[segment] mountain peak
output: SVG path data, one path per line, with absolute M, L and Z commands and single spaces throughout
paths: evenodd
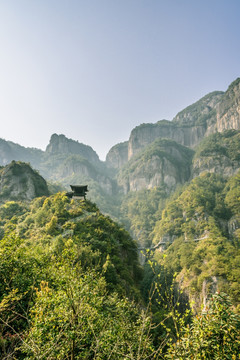
M 48 145 L 46 149 L 46 154 L 50 155 L 61 154 L 71 154 L 80 155 L 85 158 L 92 163 L 97 163 L 100 161 L 98 156 L 96 152 L 89 146 L 82 143 L 79 143 L 78 141 L 67 138 L 66 136 L 62 134 L 58 135 L 59 134 L 54 133 L 51 137 Z

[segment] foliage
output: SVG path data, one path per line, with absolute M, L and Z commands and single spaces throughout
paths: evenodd
M 196 150 L 195 154 L 194 159 L 199 159 L 197 158 L 212 156 L 210 157 L 217 158 L 223 156 L 225 156 L 232 161 L 240 161 L 240 132 L 236 130 L 228 130 L 221 133 L 215 133 L 209 136 L 202 141 Z
M 161 242 L 161 238 L 167 238 L 168 233 L 169 244 L 164 244 L 167 248 L 163 254 L 156 252 L 155 257 L 160 264 L 173 273 L 178 272 L 177 280 L 181 282 L 181 287 L 189 294 L 191 298 L 197 299 L 196 308 L 199 308 L 206 294 L 214 290 L 214 286 L 228 293 L 233 298 L 234 304 L 238 304 L 240 293 L 240 285 L 238 279 L 240 275 L 238 263 L 240 258 L 240 244 L 237 232 L 232 234 L 233 238 L 230 237 L 225 224 L 231 220 L 233 215 L 238 212 L 238 196 L 234 197 L 239 188 L 238 183 L 239 173 L 228 182 L 220 176 L 215 174 L 205 174 L 193 180 L 189 185 L 185 187 L 179 195 L 168 202 L 162 214 L 162 218 L 158 221 L 154 230 L 155 238 L 155 242 Z
M 152 354 L 153 350 L 150 337 L 148 336 L 149 318 L 145 317 L 142 311 L 139 312 L 137 308 L 126 299 L 121 299 L 115 294 L 107 294 L 105 279 L 94 272 L 82 272 L 79 268 L 71 269 L 65 265 L 54 270 L 57 275 L 55 287 L 51 288 L 47 282 L 41 282 L 40 288 L 36 290 L 36 300 L 31 312 L 30 330 L 26 334 L 22 348 L 27 355 L 28 360 L 39 358 L 46 359 L 127 359 L 143 359 Z
M 173 121 L 174 123 L 182 126 L 205 125 L 209 121 L 216 118 L 216 112 L 214 108 L 210 104 L 218 102 L 224 93 L 219 91 L 214 92 L 210 93 L 205 96 L 195 103 L 189 106 L 177 114 Z
M 39 358 L 48 359 L 84 358 L 143 359 L 156 356 L 158 351 L 153 345 L 151 334 L 151 316 L 129 298 L 140 300 L 138 286 L 141 275 L 141 269 L 137 260 L 136 246 L 128 234 L 109 218 L 102 215 L 94 204 L 88 201 L 69 200 L 63 192 L 47 198 L 39 198 L 21 207 L 19 203 L 10 202 L 2 206 L 2 215 L 8 215 L 4 220 L 5 235 L 0 242 L 0 349 L 5 358 L 12 356 L 18 359 L 35 359 Z M 5 212 L 5 207 L 20 212 L 17 219 L 9 213 Z
M 186 174 L 191 163 L 193 152 L 192 150 L 184 146 L 179 144 L 172 140 L 166 139 L 157 139 L 129 160 L 127 164 L 123 166 L 118 175 L 118 180 L 121 182 L 122 179 L 126 178 L 133 173 L 136 169 L 138 170 L 145 166 L 147 162 L 155 156 L 159 157 L 161 159 L 165 158 L 171 163 L 178 169 L 180 173 L 185 172 L 185 177 L 189 177 Z
M 239 359 L 240 349 L 240 317 L 232 309 L 230 300 L 224 293 L 220 293 L 213 296 L 207 307 L 202 312 L 202 314 L 198 315 L 193 319 L 193 323 L 189 326 L 183 328 L 177 343 L 174 343 L 170 348 L 165 358 L 168 359 L 181 359 L 179 360 L 190 359 L 200 360 L 207 359 L 215 360 L 230 359 Z
M 147 190 L 147 189 L 139 191 L 136 193 L 131 192 L 127 194 L 124 198 L 121 205 L 121 220 L 127 230 L 129 230 L 133 238 L 137 239 L 138 243 L 141 247 L 151 247 L 151 234 L 155 225 L 156 221 L 161 215 L 162 210 L 164 206 L 167 195 L 166 191 L 164 187 L 155 187 L 157 188 Z

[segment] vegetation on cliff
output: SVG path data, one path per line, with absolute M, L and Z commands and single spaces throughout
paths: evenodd
M 193 298 L 198 302 L 197 306 L 216 289 L 224 291 L 231 296 L 235 304 L 239 305 L 240 289 L 239 277 L 240 243 L 238 227 L 239 215 L 239 174 L 227 181 L 219 175 L 208 173 L 194 179 L 191 183 L 182 190 L 180 194 L 169 201 L 162 213 L 162 217 L 156 224 L 154 231 L 154 241 L 166 249 L 163 253 L 156 252 L 155 257 L 162 266 L 172 273 L 178 273 L 177 280 L 181 283 L 181 287 Z

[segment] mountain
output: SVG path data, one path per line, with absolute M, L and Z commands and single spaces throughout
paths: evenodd
M 114 167 L 120 167 L 129 160 L 133 156 L 158 138 L 165 138 L 173 140 L 180 144 L 188 147 L 195 148 L 200 142 L 204 138 L 215 132 L 222 132 L 231 129 L 240 130 L 240 77 L 231 84 L 225 93 L 218 91 L 212 92 L 180 112 L 174 117 L 172 121 L 165 120 L 161 120 L 154 124 L 142 124 L 133 129 L 128 140 L 128 154 L 127 159 L 125 154 L 126 150 L 115 145 L 109 152 L 107 156 L 107 163 L 111 164 L 115 164 Z M 119 158 L 124 160 L 119 162 Z
M 52 156 L 59 155 L 79 155 L 84 158 L 85 158 L 91 163 L 95 164 L 99 164 L 100 162 L 99 158 L 96 152 L 89 146 L 67 138 L 63 135 L 61 135 L 53 134 L 50 139 L 50 141 L 47 147 L 45 152 L 45 156 L 48 158 Z
M 149 145 L 142 151 L 133 156 L 128 162 L 120 171 L 117 178 L 119 186 L 123 188 L 124 193 L 126 194 L 130 191 L 138 191 L 144 189 L 148 189 L 163 185 L 170 190 L 176 189 L 177 184 L 182 184 L 189 180 L 190 174 L 190 167 L 193 154 L 192 150 L 185 147 L 172 140 L 162 139 L 158 139 Z
M 13 160 L 17 161 L 30 162 L 34 167 L 38 167 L 41 160 L 44 152 L 41 150 L 34 148 L 26 148 L 20 145 L 14 143 L 10 141 L 7 141 L 3 139 L 0 139 L 0 165 L 5 165 L 9 163 Z
M 117 169 L 122 167 L 128 160 L 128 141 L 126 141 L 116 145 L 111 148 L 106 157 L 106 163 L 108 167 L 117 168 Z
M 47 184 L 45 180 L 35 171 L 31 168 L 29 164 L 21 162 L 12 161 L 10 164 L 0 168 L 0 201 L 1 203 L 7 200 L 31 200 L 36 197 L 43 196 L 48 196 L 49 192 Z
M 194 299 L 197 309 L 202 303 L 206 304 L 209 295 L 217 290 L 227 292 L 234 300 L 235 304 L 238 304 L 240 291 L 239 275 L 240 245 L 240 208 L 239 204 L 240 188 L 240 170 L 235 176 L 226 178 L 219 174 L 206 172 L 195 178 L 167 203 L 159 219 L 155 224 L 153 232 L 153 243 L 157 244 L 155 254 L 157 261 L 168 270 L 177 274 L 177 281 L 181 284 L 181 288 L 188 294 L 189 298 Z M 165 248 L 164 257 L 162 255 Z
M 205 172 L 217 173 L 225 176 L 226 177 L 231 176 L 237 173 L 240 168 L 240 132 L 236 130 L 227 130 L 220 133 L 218 132 L 208 136 L 204 139 L 197 148 L 193 159 L 192 168 L 192 176 L 195 177 Z
M 227 176 L 235 175 L 239 168 L 239 163 L 237 146 L 239 137 L 238 132 L 240 128 L 240 81 L 238 77 L 229 87 L 226 92 L 217 91 L 210 93 L 177 114 L 172 121 L 162 120 L 154 124 L 142 124 L 133 129 L 128 140 L 111 148 L 106 158 L 106 162 L 100 161 L 98 155 L 91 147 L 61 135 L 53 134 L 45 151 L 27 148 L 21 146 L 5 140 L 0 140 L 0 160 L 3 165 L 12 159 L 28 161 L 38 170 L 42 176 L 52 183 L 60 183 L 68 190 L 70 184 L 88 184 L 90 191 L 88 195 L 91 200 L 98 203 L 102 210 L 114 218 L 126 222 L 125 212 L 122 208 L 122 203 L 126 204 L 129 192 L 137 192 L 147 190 L 151 191 L 156 187 L 164 188 L 168 195 L 186 182 L 206 171 L 221 173 Z M 126 221 L 131 224 L 131 218 Z

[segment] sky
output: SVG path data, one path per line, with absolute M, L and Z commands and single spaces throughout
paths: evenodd
M 176 114 L 208 93 L 217 90 L 225 91 L 232 81 L 240 76 L 240 30 L 239 26 L 240 8 L 240 0 L 20 0 L 0 0 L 0 137 L 15 142 L 24 146 L 45 149 L 53 133 L 61 134 L 92 147 L 103 160 L 111 147 L 117 143 L 128 140 L 131 130 L 142 123 L 153 123 L 163 119 L 171 120 Z

